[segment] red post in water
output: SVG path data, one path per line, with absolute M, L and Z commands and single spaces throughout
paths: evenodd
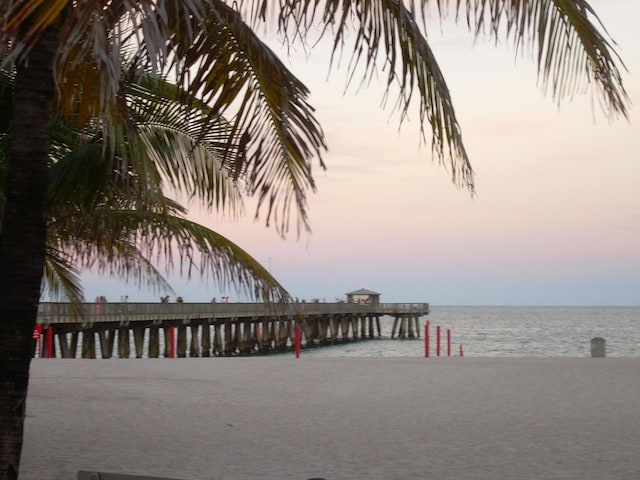
M 300 357 L 300 351 L 301 335 L 300 328 L 299 324 L 296 323 L 295 328 L 295 357 L 298 358 Z
M 447 356 L 451 356 L 451 330 L 449 329 L 447 329 Z
M 464 357 L 464 353 L 463 346 L 461 343 L 459 346 L 459 355 L 460 357 Z
M 169 343 L 170 341 L 169 350 L 169 357 L 172 358 L 176 358 L 175 345 L 175 327 L 171 325 L 169 332 Z
M 53 333 L 53 327 L 50 326 L 46 328 L 46 358 L 54 358 L 55 356 L 54 348 Z
M 441 348 L 441 328 L 442 327 L 438 326 L 436 328 L 436 352 L 438 357 L 440 356 Z
M 425 358 L 429 358 L 429 353 L 430 355 L 429 348 L 429 341 L 430 343 L 429 332 L 430 322 L 426 321 L 424 328 L 425 347 Z

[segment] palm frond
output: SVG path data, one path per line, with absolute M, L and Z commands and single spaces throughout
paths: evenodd
M 126 100 L 120 87 L 123 55 L 131 45 L 136 45 L 136 60 L 141 67 L 164 74 L 176 68 L 184 87 L 202 97 L 202 102 L 210 105 L 210 114 L 200 120 L 201 131 L 199 137 L 206 135 L 218 122 L 219 115 L 232 112 L 231 131 L 223 162 L 231 162 L 234 181 L 241 178 L 250 193 L 258 196 L 257 217 L 265 205 L 267 225 L 273 220 L 282 234 L 288 230 L 292 202 L 298 215 L 298 227 L 308 228 L 305 191 L 314 189 L 310 159 L 319 155 L 326 147 L 321 129 L 307 100 L 308 91 L 258 38 L 234 10 L 221 1 L 120 0 L 116 2 L 85 2 L 67 10 L 63 29 L 57 74 L 59 109 L 66 115 L 77 116 L 79 125 L 97 120 L 107 149 L 115 150 L 117 145 L 131 145 L 124 142 L 127 130 L 135 127 L 126 115 Z M 129 148 L 122 162 L 136 162 L 139 148 Z M 158 182 L 151 171 L 139 180 Z
M 69 254 L 73 262 L 83 267 L 96 268 L 100 271 L 127 280 L 132 279 L 141 285 L 158 285 L 165 289 L 170 289 L 163 276 L 153 267 L 154 263 L 163 264 L 166 274 L 174 272 L 189 279 L 197 272 L 201 278 L 211 278 L 221 286 L 230 285 L 257 299 L 276 301 L 289 298 L 287 291 L 254 259 L 245 251 L 225 237 L 203 226 L 184 218 L 180 206 L 167 200 L 163 204 L 172 206 L 170 212 L 161 212 L 122 210 L 109 210 L 97 211 L 81 223 L 66 224 L 62 218 L 50 227 L 60 248 Z
M 267 225 L 273 220 L 278 230 L 283 234 L 288 233 L 291 203 L 297 207 L 297 227 L 308 229 L 306 206 L 306 190 L 315 190 L 310 161 L 315 155 L 324 169 L 321 154 L 326 148 L 322 131 L 311 106 L 307 101 L 309 91 L 284 65 L 272 51 L 256 35 L 236 11 L 221 1 L 211 0 L 206 17 L 198 21 L 194 19 L 192 29 L 196 35 L 173 35 L 171 49 L 182 62 L 183 76 L 189 90 L 194 91 L 216 112 L 230 118 L 234 134 L 240 137 L 237 172 L 248 172 L 246 180 L 250 189 L 258 198 L 258 214 L 265 207 Z
M 496 40 L 504 37 L 511 38 L 517 51 L 525 44 L 535 45 L 540 78 L 545 91 L 549 90 L 558 102 L 578 92 L 589 91 L 596 94 L 606 115 L 611 118 L 619 114 L 628 117 L 628 99 L 619 69 L 625 67 L 614 49 L 615 45 L 587 0 L 448 0 L 428 1 L 375 0 L 364 2 L 341 0 L 284 0 L 275 4 L 266 0 L 246 0 L 239 3 L 254 23 L 268 20 L 269 12 L 277 17 L 281 34 L 290 41 L 304 40 L 320 23 L 322 36 L 333 36 L 333 55 L 341 54 L 347 45 L 353 46 L 346 82 L 354 81 L 357 67 L 363 66 L 362 82 L 367 83 L 378 70 L 387 71 L 387 93 L 394 84 L 401 91 L 395 106 L 401 113 L 401 122 L 405 119 L 412 96 L 419 95 L 421 128 L 424 136 L 426 121 L 431 128 L 433 149 L 441 161 L 448 153 L 454 180 L 473 190 L 473 175 L 462 141 L 459 128 L 444 79 L 426 39 L 429 6 L 434 5 L 438 16 L 443 20 L 451 4 L 457 12 L 456 19 L 465 17 L 470 30 L 477 36 L 487 31 Z
M 358 20 L 353 41 L 354 47 L 348 70 L 349 78 L 353 78 L 360 64 L 364 67 L 363 81 L 373 76 L 379 68 L 387 73 L 385 97 L 392 85 L 397 85 L 399 92 L 394 106 L 400 113 L 400 123 L 407 119 L 414 95 L 419 97 L 418 116 L 423 141 L 430 135 L 432 151 L 440 162 L 448 161 L 454 183 L 474 191 L 473 172 L 462 138 L 462 134 L 444 76 L 416 17 L 416 10 L 405 7 L 404 2 L 392 1 L 370 2 L 370 8 L 363 8 L 350 2 L 329 1 L 325 7 L 324 18 L 326 23 L 335 18 L 334 43 L 333 49 L 334 55 L 341 49 L 344 41 L 350 36 L 349 30 L 354 18 Z
M 628 96 L 624 88 L 619 68 L 625 69 L 624 64 L 614 49 L 615 45 L 594 10 L 586 0 L 510 0 L 467 0 L 459 3 L 459 9 L 464 8 L 468 26 L 478 35 L 488 33 L 496 40 L 503 37 L 511 38 L 517 52 L 526 47 L 534 47 L 539 77 L 545 91 L 551 90 L 552 97 L 558 102 L 579 92 L 590 91 L 596 95 L 606 116 L 612 118 L 621 115 L 628 119 Z
M 230 285 L 256 299 L 271 302 L 289 300 L 290 296 L 286 290 L 262 265 L 243 249 L 229 239 L 206 227 L 180 216 L 172 215 L 165 218 L 158 218 L 162 221 L 158 225 L 150 224 L 141 238 L 151 253 L 154 248 L 164 251 L 171 249 L 171 245 L 175 245 L 180 261 L 180 272 L 188 278 L 196 271 L 202 279 L 211 278 L 220 285 Z M 171 232 L 169 243 L 166 238 L 165 229 Z
M 143 144 L 143 150 L 173 189 L 189 197 L 201 200 L 205 206 L 235 215 L 242 210 L 242 196 L 239 188 L 233 162 L 226 160 L 236 155 L 232 152 L 238 149 L 231 128 L 226 119 L 219 115 L 213 115 L 210 108 L 197 99 L 185 99 L 184 92 L 159 77 L 146 75 L 127 87 L 127 105 L 137 127 L 137 133 Z M 209 126 L 203 133 L 203 125 Z M 184 103 L 192 103 L 190 108 Z
M 427 40 L 424 25 L 420 23 L 413 2 L 386 0 L 359 2 L 340 0 L 329 0 L 322 2 L 311 0 L 298 1 L 286 0 L 276 7 L 265 0 L 254 2 L 248 1 L 240 3 L 252 5 L 248 9 L 254 14 L 253 21 L 265 20 L 270 9 L 277 11 L 280 33 L 293 41 L 307 38 L 309 32 L 318 33 L 316 26 L 321 24 L 319 37 L 333 36 L 332 63 L 347 50 L 351 50 L 347 71 L 347 86 L 355 81 L 358 70 L 362 72 L 360 85 L 365 86 L 381 72 L 386 72 L 386 87 L 382 101 L 387 105 L 390 91 L 395 88 L 399 92 L 392 108 L 399 113 L 401 126 L 408 119 L 414 98 L 418 97 L 417 113 L 423 142 L 430 143 L 435 159 L 450 168 L 453 182 L 474 192 L 473 173 L 463 141 L 461 131 L 445 79 Z
M 165 277 L 139 247 L 130 239 L 133 235 L 129 229 L 113 221 L 108 213 L 97 211 L 94 215 L 92 221 L 79 221 L 73 222 L 70 218 L 59 217 L 49 222 L 48 237 L 49 245 L 53 245 L 67 256 L 68 260 L 79 269 L 95 269 L 98 273 L 121 279 L 127 282 L 131 282 L 140 287 L 156 289 L 156 291 L 173 292 L 172 288 Z M 117 232 L 109 232 L 112 228 L 117 228 Z
M 0 19 L 0 34 L 3 38 L 0 48 L 4 60 L 12 61 L 18 56 L 22 55 L 31 48 L 44 30 L 59 19 L 60 14 L 66 6 L 70 0 L 24 0 L 20 1 L 10 0 L 0 0 L 0 11 L 2 15 Z M 19 34 L 20 42 L 3 40 L 14 37 Z
M 84 296 L 78 269 L 70 260 L 69 256 L 49 244 L 46 253 L 43 280 L 43 285 L 45 290 L 52 298 L 60 300 L 65 300 L 79 307 L 84 301 Z

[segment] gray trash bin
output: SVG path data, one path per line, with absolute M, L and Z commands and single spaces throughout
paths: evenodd
M 606 344 L 605 339 L 599 337 L 591 339 L 591 357 L 596 358 L 604 358 L 606 355 Z

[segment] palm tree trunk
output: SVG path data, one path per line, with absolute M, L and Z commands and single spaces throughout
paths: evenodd
M 16 65 L 15 99 L 10 166 L 7 180 L 5 209 L 0 235 L 0 480 L 17 480 L 22 446 L 30 363 L 33 352 L 32 336 L 40 297 L 40 287 L 44 264 L 46 229 L 47 164 L 54 92 L 53 64 L 57 46 L 58 28 L 54 26 L 46 31 L 26 57 Z

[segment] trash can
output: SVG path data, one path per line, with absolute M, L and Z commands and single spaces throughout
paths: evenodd
M 605 339 L 599 337 L 591 339 L 591 357 L 596 358 L 604 358 L 606 355 L 606 350 Z

